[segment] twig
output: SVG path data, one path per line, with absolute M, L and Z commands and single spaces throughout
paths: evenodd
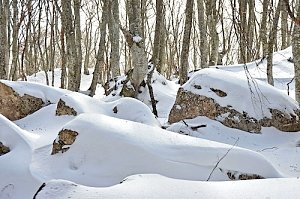
M 289 86 L 293 81 L 295 77 L 293 77 L 287 84 L 287 90 L 288 96 L 290 92 L 289 91 Z
M 228 154 L 236 145 L 239 139 L 239 137 L 235 142 L 233 146 L 229 149 L 227 151 L 220 159 L 216 164 L 212 170 L 207 180 L 205 181 L 209 181 L 213 173 L 218 166 L 219 164 Z

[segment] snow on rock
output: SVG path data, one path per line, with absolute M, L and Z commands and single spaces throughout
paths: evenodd
M 62 115 L 61 113 L 66 112 L 70 112 L 74 115 L 78 115 L 82 113 L 98 113 L 122 119 L 125 119 L 150 125 L 155 126 L 159 126 L 160 124 L 147 106 L 141 102 L 135 99 L 131 98 L 121 98 L 115 101 L 110 102 L 106 102 L 100 101 L 82 94 L 75 92 L 61 97 L 60 101 L 64 102 L 64 106 L 58 106 L 56 113 L 60 113 L 58 115 Z M 66 111 L 65 109 L 70 110 Z
M 51 103 L 57 103 L 61 96 L 67 93 L 71 93 L 72 92 L 67 90 L 51 87 L 37 83 L 28 82 L 20 81 L 13 81 L 1 80 L 0 82 L 12 88 L 21 96 L 25 95 L 25 94 L 33 96 L 42 99 L 46 104 L 46 102 Z
M 211 175 L 210 180 L 229 180 L 228 175 L 221 170 L 237 171 L 241 173 L 256 174 L 266 178 L 281 176 L 263 156 L 257 153 L 244 149 L 214 142 L 190 137 L 166 131 L 156 127 L 110 117 L 100 114 L 82 113 L 62 128 L 76 132 L 76 138 L 73 144 L 67 146 L 68 150 L 51 155 L 52 145 L 47 146 L 36 150 L 33 156 L 31 167 L 31 171 L 42 181 L 47 181 L 53 179 L 63 179 L 72 181 L 89 186 L 109 186 L 120 183 L 125 177 L 135 174 L 148 174 L 155 173 L 178 179 L 195 180 L 207 180 L 213 168 L 221 158 L 231 147 L 232 149 L 219 164 L 217 169 Z
M 35 137 L 25 132 L 18 127 L 7 119 L 4 116 L 0 115 L 0 140 L 5 146 L 9 147 L 10 151 L 5 154 L 0 156 L 0 199 L 23 198 L 31 198 L 39 186 L 41 182 L 34 178 L 29 170 L 29 166 L 31 158 L 32 151 L 31 147 L 32 143 L 35 139 Z
M 86 198 L 125 199 L 148 198 L 155 199 L 180 199 L 184 198 L 207 199 L 213 199 L 217 198 L 228 199 L 240 199 L 245 198 L 249 199 L 266 198 L 272 199 L 293 198 L 300 198 L 300 192 L 298 188 L 300 185 L 300 179 L 292 178 L 243 181 L 225 182 L 202 182 L 173 179 L 158 175 L 135 175 L 127 178 L 121 184 L 110 187 L 102 188 L 89 187 L 77 184 L 69 181 L 61 180 L 52 180 L 46 183 L 46 185 L 37 195 L 37 199 L 63 199 L 67 198 L 78 199 Z
M 283 131 L 300 131 L 299 119 L 300 111 L 297 102 L 292 99 L 275 88 L 265 83 L 258 80 L 242 78 L 231 72 L 211 68 L 201 70 L 195 73 L 188 82 L 179 89 L 176 101 L 170 113 L 169 120 L 172 123 L 177 122 L 183 119 L 192 118 L 199 116 L 206 116 L 212 119 L 215 119 L 227 126 L 241 129 L 245 131 L 256 132 L 260 132 L 262 126 L 273 126 Z
M 25 94 L 21 96 L 11 87 L 1 82 L 0 83 L 0 113 L 6 117 L 11 120 L 15 120 L 26 117 L 28 115 L 40 109 L 44 104 L 43 100 L 39 98 L 26 94 Z

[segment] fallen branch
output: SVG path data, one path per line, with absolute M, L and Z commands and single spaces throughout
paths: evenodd
M 219 164 L 228 154 L 236 145 L 239 139 L 239 137 L 235 142 L 233 146 L 229 149 L 227 151 L 220 159 L 216 164 L 212 170 L 207 180 L 205 181 L 209 181 L 213 173 L 218 166 Z

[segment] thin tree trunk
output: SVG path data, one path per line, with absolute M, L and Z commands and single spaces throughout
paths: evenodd
M 0 1 L 0 44 L 1 42 L 0 49 L 0 79 L 7 79 L 6 71 L 8 62 L 8 59 L 6 51 L 7 49 L 7 21 L 4 10 L 5 9 L 4 4 L 5 3 L 1 0 Z
M 198 9 L 198 22 L 200 33 L 200 54 L 201 62 L 200 60 L 201 66 L 201 68 L 205 68 L 208 67 L 207 59 L 208 55 L 208 50 L 207 31 L 207 27 L 205 17 L 204 4 L 204 0 L 199 0 L 197 1 Z
M 267 66 L 267 80 L 270 85 L 274 86 L 273 71 L 273 55 L 274 45 L 276 40 L 277 32 L 277 28 L 280 15 L 281 5 L 282 0 L 279 0 L 278 3 L 275 13 L 275 17 L 274 17 L 271 30 L 269 36 L 268 49 Z
M 78 84 L 77 80 L 76 71 L 78 67 L 78 61 L 75 38 L 75 33 L 73 19 L 71 3 L 71 1 L 61 1 L 62 13 L 65 17 L 62 17 L 62 25 L 63 25 L 65 29 L 66 43 L 66 67 L 68 70 L 68 89 L 72 91 L 78 91 Z
M 165 41 L 163 41 L 163 38 L 161 38 L 162 31 L 163 25 L 163 1 L 161 0 L 156 0 L 156 20 L 155 29 L 154 44 L 153 51 L 152 60 L 158 72 L 161 72 L 160 59 L 159 61 L 160 56 L 159 54 L 161 45 L 160 44 Z
M 100 77 L 101 75 L 101 80 L 104 80 L 103 79 L 103 74 L 99 74 L 104 72 L 105 62 L 104 58 L 105 48 L 106 29 L 108 14 L 108 0 L 103 0 L 102 14 L 102 18 L 100 26 L 100 39 L 98 51 L 96 58 L 96 62 L 94 70 L 92 82 L 90 88 L 89 87 L 90 92 L 89 96 L 94 96 L 96 91 L 97 84 Z M 102 85 L 104 85 L 104 82 L 102 81 Z
M 77 58 L 75 58 L 76 63 L 75 64 L 75 69 L 74 67 L 75 72 L 76 82 L 75 89 L 77 92 L 80 88 L 81 77 L 82 61 L 82 54 L 81 41 L 81 37 L 80 18 L 80 14 L 81 0 L 74 0 L 74 14 L 75 20 L 74 18 L 75 34 L 75 41 Z
M 267 30 L 267 19 L 269 11 L 268 11 L 270 0 L 263 0 L 263 9 L 261 21 L 260 26 L 260 31 L 259 36 L 260 34 L 260 41 L 262 48 L 262 56 L 265 57 L 267 56 L 268 52 L 268 47 Z
M 119 40 L 120 36 L 119 21 L 119 4 L 118 0 L 110 0 L 109 11 L 109 21 L 108 26 L 109 24 L 110 41 L 111 45 L 110 60 L 110 67 L 112 75 L 113 78 L 120 75 L 120 65 L 119 67 L 120 55 L 119 53 L 120 49 Z
M 189 53 L 190 41 L 192 24 L 193 14 L 193 7 L 194 3 L 193 0 L 187 0 L 186 5 L 185 16 L 186 16 L 184 29 L 183 44 L 182 44 L 180 68 L 180 83 L 181 85 L 185 83 L 188 79 L 187 73 L 189 69 L 189 62 L 188 64 Z

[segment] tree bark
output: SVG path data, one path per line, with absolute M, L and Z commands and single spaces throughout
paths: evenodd
M 163 1 L 161 0 L 156 0 L 156 18 L 155 31 L 154 42 L 152 60 L 153 61 L 155 68 L 156 66 L 157 71 L 161 73 L 160 58 L 160 54 L 159 56 L 161 45 L 161 43 L 164 42 L 161 37 L 163 25 Z
M 185 17 L 186 15 L 184 30 L 183 41 L 181 53 L 180 76 L 180 83 L 181 85 L 185 83 L 188 79 L 187 73 L 189 69 L 189 62 L 188 64 L 189 53 L 190 41 L 192 24 L 193 14 L 193 7 L 194 3 L 193 0 L 187 0 L 186 4 Z
M 7 79 L 6 71 L 8 62 L 7 51 L 7 44 L 8 46 L 7 39 L 7 21 L 4 10 L 5 9 L 4 4 L 5 3 L 1 0 L 0 1 L 0 44 L 1 42 L 0 49 L 0 79 Z
M 294 64 L 295 80 L 295 98 L 298 103 L 300 103 L 300 25 L 298 24 L 297 23 L 294 27 L 292 41 L 292 47 Z M 299 18 L 300 16 L 300 4 L 298 4 L 296 8 L 297 10 L 297 18 Z M 293 14 L 289 14 L 292 15 L 294 19 L 295 18 Z
M 109 24 L 108 22 L 109 27 L 110 41 L 111 45 L 110 60 L 110 68 L 112 76 L 112 78 L 113 78 L 120 75 L 120 67 L 119 63 L 120 59 L 120 52 L 119 54 L 120 46 L 119 41 L 120 35 L 119 22 L 120 24 L 119 13 L 119 4 L 118 0 L 109 0 Z
M 78 91 L 78 84 L 76 75 L 76 71 L 78 66 L 78 57 L 76 49 L 75 34 L 73 19 L 72 9 L 71 5 L 71 1 L 61 1 L 62 13 L 65 17 L 62 17 L 62 26 L 64 27 L 66 39 L 66 67 L 68 70 L 68 86 L 67 88 L 72 91 Z
M 275 13 L 275 17 L 274 17 L 271 29 L 269 36 L 268 49 L 267 66 L 267 80 L 270 85 L 274 86 L 273 72 L 272 67 L 273 69 L 273 54 L 274 46 L 276 41 L 277 33 L 277 28 L 280 15 L 281 6 L 282 0 L 279 0 L 278 3 Z
M 75 69 L 74 67 L 76 80 L 75 90 L 78 91 L 80 88 L 81 77 L 82 63 L 82 54 L 81 39 L 82 35 L 81 37 L 80 13 L 81 4 L 81 0 L 74 0 L 74 14 L 75 20 L 74 18 L 75 34 L 75 42 L 77 55 L 75 61 L 78 63 L 75 63 Z
M 208 44 L 207 37 L 208 39 L 207 32 L 207 27 L 205 18 L 204 5 L 204 0 L 199 0 L 197 1 L 198 9 L 198 22 L 200 33 L 200 54 L 201 61 L 200 59 L 201 67 L 201 68 L 205 68 L 208 67 L 207 59 L 208 55 Z
M 124 35 L 126 39 L 127 43 L 130 48 L 133 70 L 130 79 L 130 81 L 134 88 L 134 92 L 128 92 L 129 95 L 126 97 L 137 97 L 139 89 L 141 83 L 145 78 L 148 71 L 148 63 L 146 54 L 145 49 L 144 38 L 142 37 L 143 33 L 141 26 L 141 0 L 128 0 L 127 2 L 128 6 L 127 13 L 129 20 L 129 31 L 122 29 Z M 126 85 L 124 85 L 121 94 L 125 96 L 125 93 Z
M 100 25 L 100 39 L 99 46 L 96 58 L 96 63 L 94 69 L 93 77 L 91 85 L 89 89 L 90 91 L 90 96 L 94 96 L 96 91 L 97 84 L 100 77 L 101 77 L 101 80 L 105 79 L 104 78 L 104 72 L 105 62 L 104 58 L 106 37 L 106 30 L 108 13 L 108 0 L 102 0 L 103 2 L 102 13 L 102 17 Z M 103 86 L 104 85 L 104 81 L 101 82 Z

